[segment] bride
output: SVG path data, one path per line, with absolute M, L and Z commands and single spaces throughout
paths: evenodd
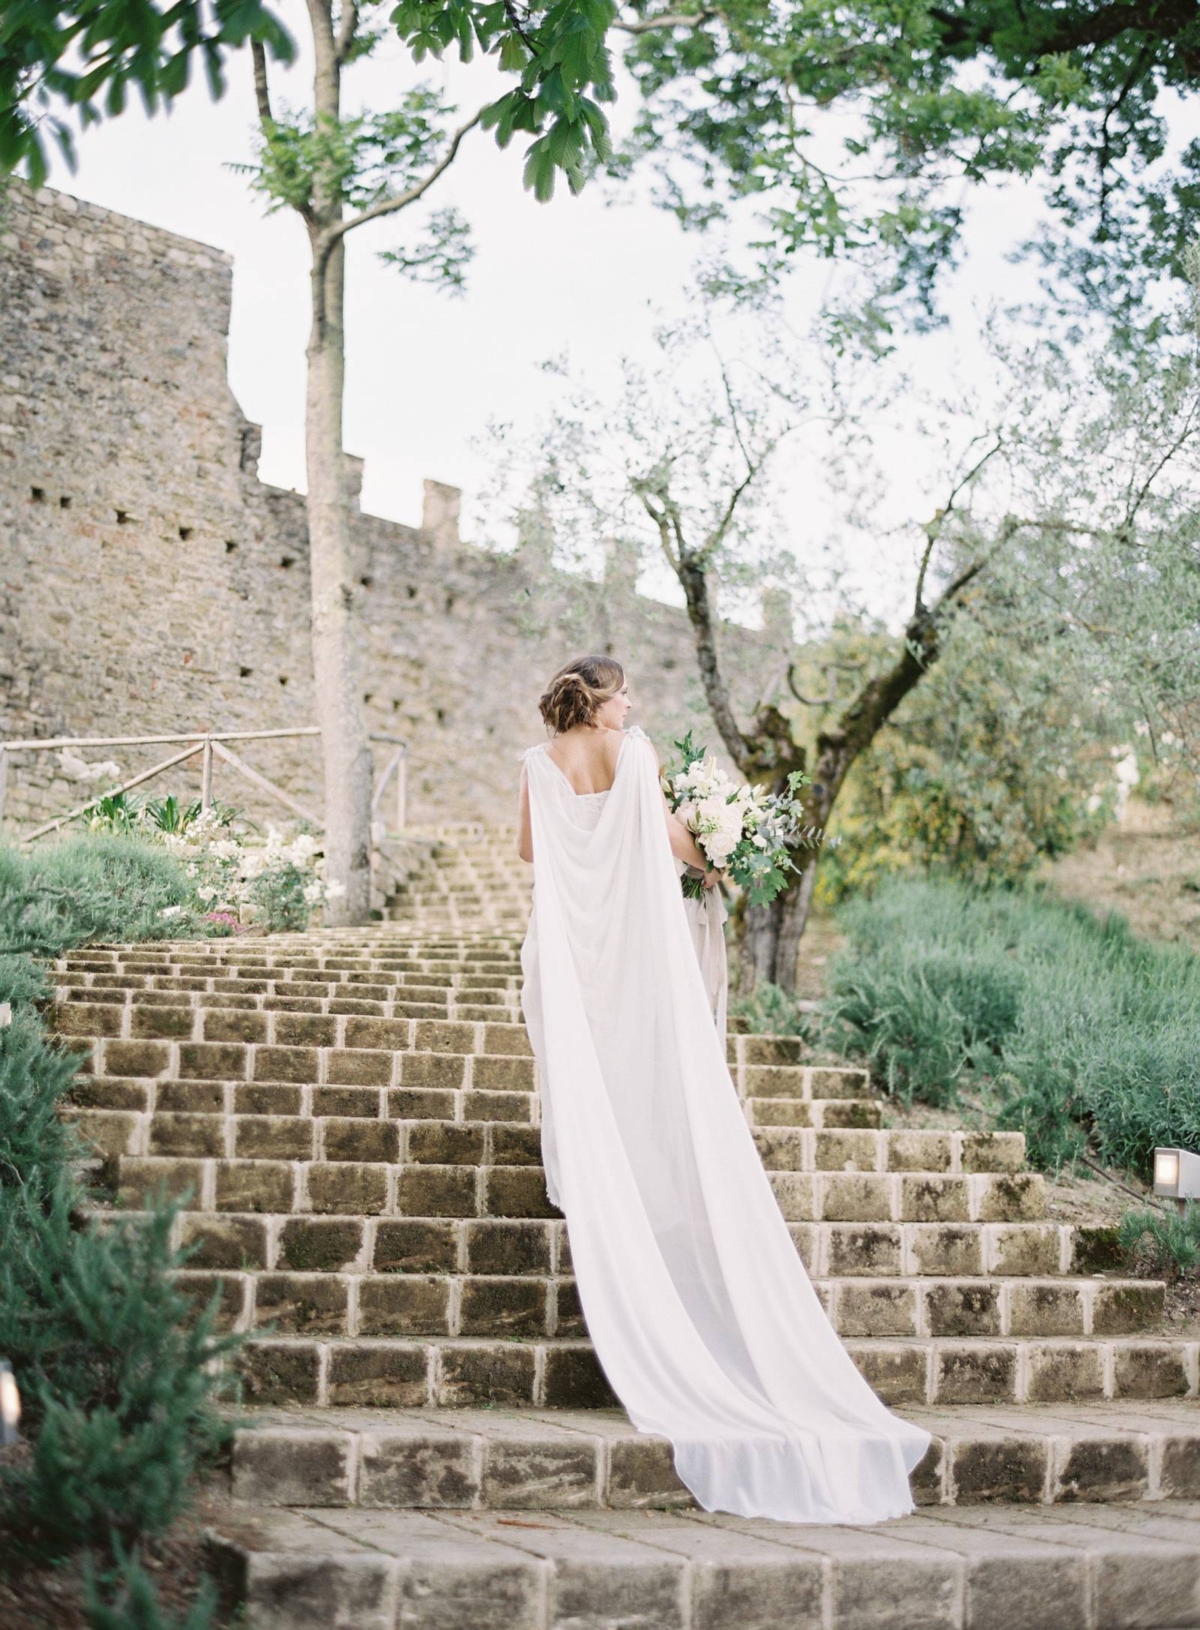
M 549 1194 L 567 1218 L 573 1264 L 588 1330 L 606 1375 L 637 1429 L 669 1438 L 680 1477 L 705 1509 L 800 1522 L 870 1523 L 911 1511 L 908 1475 L 925 1455 L 930 1435 L 890 1413 L 862 1378 L 825 1316 L 776 1203 L 733 1086 L 672 859 L 700 869 L 709 890 L 719 879 L 662 796 L 656 753 L 640 728 L 622 728 L 630 705 L 623 669 L 612 658 L 588 656 L 556 673 L 538 704 L 553 737 L 522 755 L 519 853 L 534 866 L 534 907 L 522 952 L 522 1005 L 539 1069 L 544 1163 Z

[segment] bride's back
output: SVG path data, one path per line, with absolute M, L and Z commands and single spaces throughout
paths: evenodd
M 615 775 L 617 759 L 624 734 L 623 730 L 589 726 L 582 726 L 567 730 L 554 738 L 547 746 L 546 752 L 577 794 L 585 795 L 603 792 L 611 788 Z

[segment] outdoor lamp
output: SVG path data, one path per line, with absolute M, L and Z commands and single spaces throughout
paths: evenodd
M 1200 1198 L 1200 1154 L 1180 1149 L 1166 1148 L 1155 1148 L 1154 1156 L 1153 1193 L 1174 1198 L 1181 1202 L 1188 1199 Z
M 16 1443 L 19 1439 L 18 1426 L 21 1413 L 21 1404 L 19 1390 L 9 1362 L 0 1359 L 0 1447 Z

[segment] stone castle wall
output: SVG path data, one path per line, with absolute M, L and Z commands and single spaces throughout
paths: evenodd
M 32 192 L 14 182 L 0 198 L 0 738 L 298 727 L 312 723 L 312 677 L 308 643 L 308 549 L 303 498 L 258 481 L 259 429 L 244 418 L 229 388 L 225 364 L 233 266 L 223 253 L 51 191 Z M 548 674 L 583 648 L 612 651 L 630 667 L 639 719 L 661 745 L 690 722 L 712 739 L 684 614 L 635 592 L 636 562 L 612 551 L 603 582 L 590 583 L 553 568 L 535 539 L 509 557 L 474 548 L 459 539 L 456 490 L 430 481 L 419 528 L 356 513 L 357 589 L 364 632 L 364 691 L 371 730 L 409 742 L 410 818 L 417 822 L 508 818 L 518 749 L 542 735 L 535 700 Z M 90 793 L 64 778 L 54 754 L 12 758 L 7 813 L 22 822 L 60 812 Z M 787 635 L 726 627 L 726 655 L 739 701 L 748 707 L 780 664 Z M 318 747 L 311 741 L 249 744 L 244 757 L 319 808 Z M 170 750 L 120 747 L 90 757 L 115 757 L 129 774 Z M 217 793 L 254 808 L 249 787 L 220 770 Z M 197 775 L 176 771 L 151 790 L 191 791 Z

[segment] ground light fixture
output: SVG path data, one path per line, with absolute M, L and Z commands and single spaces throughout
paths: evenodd
M 10 1364 L 7 1360 L 0 1360 L 0 1445 L 12 1445 L 20 1439 L 18 1429 L 21 1413 L 21 1404 L 18 1386 Z
M 1182 1205 L 1187 1200 L 1200 1198 L 1200 1154 L 1182 1149 L 1168 1148 L 1155 1148 L 1154 1155 L 1153 1194 L 1175 1199 Z

